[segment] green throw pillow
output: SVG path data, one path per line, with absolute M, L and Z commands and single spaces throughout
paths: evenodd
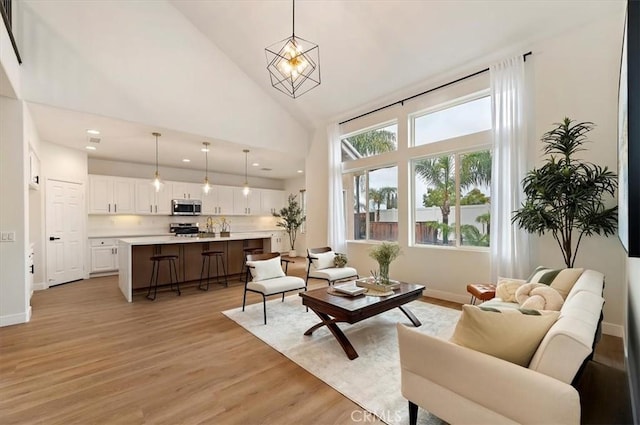
M 538 266 L 533 272 L 526 280 L 527 282 L 532 283 L 542 283 L 547 285 L 551 285 L 551 284 L 558 274 L 560 273 L 561 269 L 552 269 L 542 266 Z

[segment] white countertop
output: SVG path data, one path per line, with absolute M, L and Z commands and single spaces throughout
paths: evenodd
M 99 239 L 106 238 L 125 239 L 146 237 L 172 236 L 175 234 L 168 232 L 149 232 L 135 233 L 131 232 L 113 231 L 115 232 L 94 233 L 88 236 L 88 239 Z M 268 235 L 264 237 L 268 237 L 275 232 L 284 232 L 284 229 L 276 229 L 270 230 L 265 230 L 241 231 L 236 232 L 232 231 L 232 238 L 234 235 L 239 236 L 250 234 L 250 235 L 261 234 Z
M 173 234 L 169 232 L 155 232 L 137 233 L 139 234 L 132 233 L 114 232 L 116 233 L 111 233 L 93 234 L 88 236 L 88 239 L 102 239 L 113 238 L 117 239 L 126 238 L 149 237 L 168 236 L 172 236 Z
M 222 237 L 218 236 L 214 237 L 188 237 L 166 236 L 151 236 L 127 238 L 123 238 L 118 241 L 121 243 L 131 245 L 145 245 L 168 244 L 172 244 L 206 242 L 217 242 L 233 240 L 258 239 L 271 238 L 271 232 L 251 232 L 241 233 L 239 232 L 234 235 L 233 231 L 229 237 Z

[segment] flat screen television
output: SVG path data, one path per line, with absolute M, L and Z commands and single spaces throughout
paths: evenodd
M 618 227 L 618 234 L 621 242 L 630 257 L 640 257 L 640 182 L 640 27 L 640 1 L 628 1 L 627 13 L 623 41 L 620 71 L 618 105 L 618 174 L 619 178 L 618 199 L 619 214 Z

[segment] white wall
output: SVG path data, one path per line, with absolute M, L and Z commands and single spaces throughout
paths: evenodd
M 94 174 L 115 176 L 137 178 L 147 178 L 151 180 L 155 171 L 155 165 L 131 163 L 116 161 L 91 158 L 88 161 L 88 166 L 89 174 Z M 200 170 L 195 170 L 183 168 L 160 167 L 159 172 L 163 180 L 185 182 L 202 183 L 204 178 L 204 172 Z M 244 174 L 225 174 L 209 171 L 209 177 L 211 184 L 218 185 L 239 186 L 243 186 L 244 182 Z M 273 189 L 280 190 L 284 189 L 284 180 L 249 176 L 249 182 L 252 187 L 268 189 Z M 244 169 L 240 171 L 244 173 Z
M 41 1 L 23 1 L 20 9 L 24 56 L 30 59 L 23 64 L 25 100 L 163 127 L 231 142 L 270 149 L 302 157 L 307 152 L 309 133 L 198 30 L 167 1 L 81 2 L 60 0 L 55 2 Z
M 35 289 L 45 287 L 45 272 L 44 263 L 45 255 L 44 228 L 45 224 L 44 209 L 44 184 L 40 173 L 40 188 L 36 190 L 29 188 L 28 193 L 29 215 L 29 242 L 34 244 L 34 270 L 33 281 Z M 40 155 L 40 138 L 27 104 L 24 103 L 23 114 L 24 112 L 24 134 L 28 149 L 34 152 L 35 156 L 39 159 Z M 27 167 L 27 172 L 31 171 Z
M 590 143 L 586 145 L 587 151 L 580 153 L 580 158 L 617 171 L 617 93 L 624 18 L 622 14 L 608 17 L 559 37 L 540 43 L 532 48 L 533 54 L 530 58 L 534 71 L 535 103 L 535 133 L 538 138 L 565 117 L 580 121 L 593 121 L 597 126 L 589 135 Z M 625 253 L 617 237 L 613 236 L 608 238 L 596 236 L 584 239 L 579 251 L 575 266 L 592 268 L 606 275 L 604 322 L 623 325 L 623 306 L 625 287 Z M 557 243 L 549 235 L 539 239 L 534 236 L 533 263 L 559 267 L 564 265 Z M 537 163 L 541 163 L 542 143 L 536 140 Z M 604 330 L 622 337 L 622 326 Z M 610 199 L 608 203 L 614 205 L 616 199 Z
M 300 191 L 305 190 L 306 182 L 305 176 L 301 175 L 300 177 L 285 180 L 285 201 L 289 194 L 293 194 L 298 197 L 298 201 L 300 204 Z M 307 231 L 306 233 L 307 226 L 303 227 L 304 232 L 298 232 L 295 245 L 297 256 L 306 256 L 306 252 L 307 246 L 306 241 Z M 285 233 L 285 238 L 288 242 L 288 234 Z M 287 243 L 287 247 L 291 244 Z
M 536 136 L 530 141 L 530 151 L 539 155 L 531 162 L 540 163 L 540 136 L 551 128 L 552 124 L 568 116 L 575 120 L 593 121 L 598 125 L 589 137 L 595 142 L 589 144 L 583 158 L 616 170 L 617 146 L 616 138 L 617 90 L 623 18 L 622 12 L 619 16 L 611 15 L 589 25 L 538 43 L 529 47 L 533 54 L 527 58 L 527 65 L 534 87 L 532 134 Z M 440 248 L 406 248 L 406 230 L 401 227 L 401 242 L 404 252 L 391 266 L 392 277 L 407 281 L 427 284 L 427 292 L 445 299 L 468 301 L 466 283 L 489 281 L 490 275 L 490 257 L 487 251 Z M 624 253 L 616 237 L 594 237 L 583 240 L 576 266 L 595 269 L 606 274 L 605 303 L 605 332 L 622 336 L 625 279 L 624 272 Z M 307 238 L 308 246 L 320 246 L 326 242 L 327 154 L 325 129 L 316 131 L 307 161 L 307 179 L 309 232 Z M 551 266 L 563 266 L 562 255 L 551 237 L 539 238 L 533 234 L 531 269 L 540 264 Z M 351 264 L 356 266 L 361 274 L 367 274 L 376 264 L 367 255 L 370 244 L 354 242 L 348 244 L 348 255 Z M 406 137 L 406 123 L 399 122 L 398 136 L 401 141 Z M 399 193 L 399 200 L 408 198 L 408 194 Z M 401 216 L 408 216 L 407 212 L 400 210 Z M 398 165 L 402 175 L 403 163 Z
M 315 131 L 313 140 L 305 165 L 305 182 L 307 201 L 307 226 L 306 241 L 307 247 L 319 247 L 326 246 L 328 241 L 327 226 L 327 214 L 335 212 L 329 212 L 327 207 L 328 191 L 328 151 L 326 129 L 321 128 Z
M 29 205 L 27 199 L 27 145 L 24 140 L 23 115 L 23 103 L 15 99 L 0 96 L 0 158 L 0 191 L 2 198 L 0 205 L 0 231 L 15 233 L 15 242 L 0 242 L 0 326 L 28 322 L 31 314 L 29 299 L 30 288 L 27 288 L 27 265 L 26 261 L 29 237 L 28 220 Z
M 41 173 L 43 176 L 43 182 L 47 179 L 52 179 L 71 182 L 82 183 L 86 186 L 88 179 L 88 163 L 87 154 L 81 150 L 72 149 L 53 143 L 46 141 L 41 141 L 40 147 L 41 155 Z

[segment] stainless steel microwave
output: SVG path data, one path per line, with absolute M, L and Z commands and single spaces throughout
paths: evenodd
M 200 200 L 180 199 L 173 199 L 171 207 L 171 214 L 178 216 L 191 216 L 200 215 L 202 211 L 202 204 Z

